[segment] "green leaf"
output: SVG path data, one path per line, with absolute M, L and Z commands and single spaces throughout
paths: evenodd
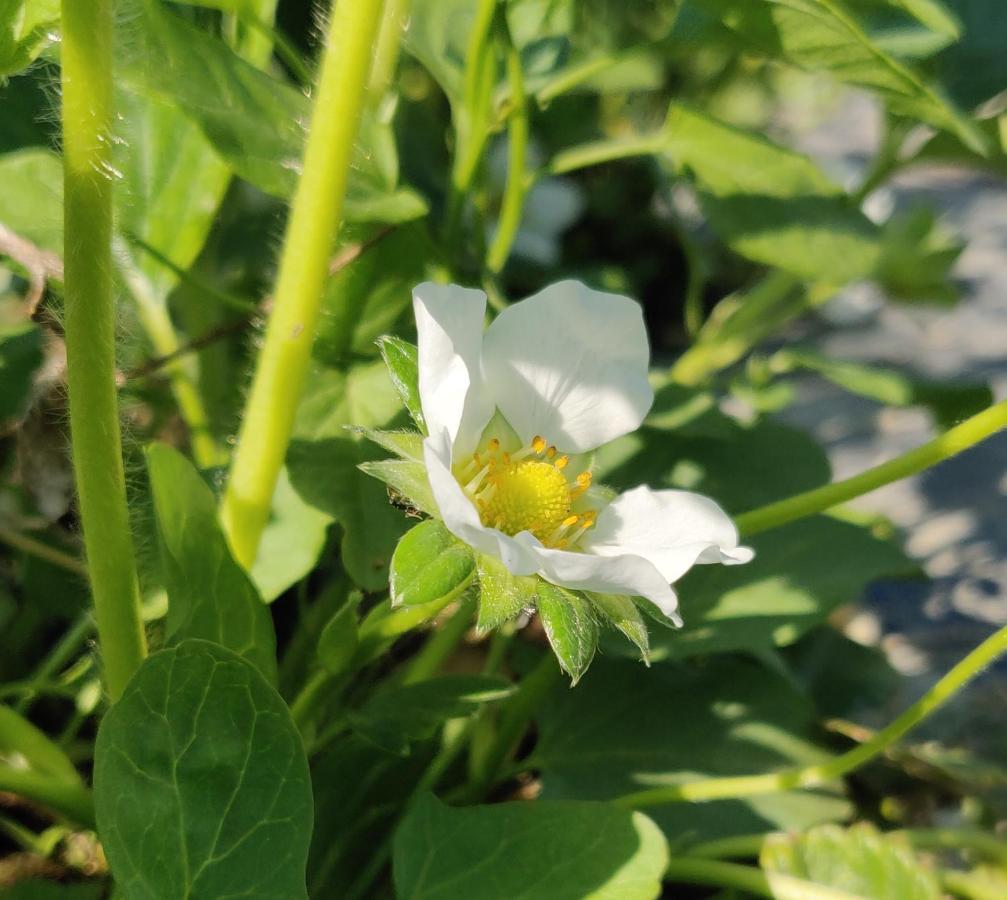
M 0 7 L 0 78 L 5 79 L 23 70 L 53 42 L 59 29 L 60 17 L 60 0 L 6 0 Z
M 487 632 L 503 624 L 526 610 L 535 609 L 538 592 L 538 579 L 533 576 L 514 576 L 499 559 L 479 553 L 476 558 L 479 587 L 479 606 L 477 620 L 477 630 Z
M 391 431 L 352 427 L 350 431 L 357 433 L 403 459 L 412 462 L 423 464 L 423 450 L 422 446 L 423 436 L 418 433 L 409 431 Z
M 952 268 L 966 246 L 939 225 L 932 210 L 925 207 L 919 207 L 904 214 L 894 216 L 884 227 L 882 254 L 878 267 L 877 281 L 891 298 L 908 302 L 954 303 L 958 298 L 958 290 L 952 281 Z
M 262 535 L 259 551 L 250 574 L 263 601 L 269 603 L 306 576 L 313 570 L 325 545 L 328 528 L 332 521 L 331 516 L 305 503 L 291 485 L 288 473 L 284 468 L 280 474 L 274 494 L 270 516 Z
M 827 755 L 808 740 L 816 727 L 813 707 L 788 680 L 747 658 L 712 655 L 700 665 L 658 665 L 647 669 L 632 661 L 600 658 L 575 692 L 558 685 L 538 713 L 539 741 L 528 764 L 542 772 L 543 798 L 606 800 L 648 787 L 725 775 L 739 775 L 819 762 Z M 796 792 L 695 804 L 669 804 L 648 810 L 676 847 L 721 837 L 803 827 L 844 818 L 851 807 L 830 793 Z
M 425 467 L 422 463 L 409 460 L 374 460 L 361 463 L 357 467 L 364 473 L 385 483 L 391 490 L 391 500 L 398 505 L 418 510 L 432 516 L 439 517 L 440 513 L 429 483 Z
M 317 650 L 317 658 L 320 665 L 331 674 L 339 674 L 344 671 L 352 660 L 358 644 L 358 626 L 357 607 L 360 597 L 359 592 L 355 597 L 351 596 L 330 618 L 323 628 L 318 639 Z
M 282 900 L 305 897 L 305 866 L 312 825 L 312 800 L 308 768 L 300 736 L 282 699 L 251 664 L 224 648 L 203 640 L 189 640 L 147 658 L 100 724 L 95 751 L 95 799 L 98 831 L 119 891 L 126 900 L 166 900 L 243 895 Z
M 421 405 L 418 384 L 418 352 L 415 346 L 399 338 L 392 336 L 385 336 L 378 341 L 379 347 L 393 385 L 407 411 L 421 432 L 426 435 L 426 427 Z
M 591 900 L 652 900 L 659 895 L 661 878 L 669 853 L 658 828 L 643 814 L 596 803 L 554 802 L 515 803 L 454 809 L 427 794 L 415 804 L 395 834 L 393 867 L 397 898 L 401 900 L 512 900 L 557 900 L 587 898 Z
M 735 251 L 755 261 L 776 266 L 800 278 L 838 285 L 873 274 L 880 257 L 880 231 L 809 158 L 775 144 L 762 136 L 740 130 L 687 106 L 676 104 L 670 108 L 665 128 L 665 146 L 677 171 L 694 179 L 704 211 L 713 230 Z
M 601 619 L 619 631 L 640 650 L 643 661 L 648 662 L 650 657 L 649 638 L 647 626 L 639 609 L 630 596 L 586 592 L 585 596 L 590 600 Z
M 4 900 L 101 900 L 107 896 L 107 885 L 102 881 L 91 881 L 67 884 L 39 879 L 30 879 L 17 882 L 5 889 Z
M 950 4 L 963 25 L 961 39 L 947 48 L 935 61 L 937 71 L 952 97 L 963 106 L 970 109 L 1002 92 L 1007 81 L 1007 60 L 1003 51 L 1007 37 L 1007 25 L 1000 0 L 951 0 Z
M 474 713 L 484 704 L 505 698 L 513 693 L 515 686 L 503 678 L 480 675 L 446 675 L 403 686 L 390 688 L 374 694 L 362 708 L 350 715 L 351 726 L 357 734 L 389 752 L 406 755 L 413 743 L 430 738 L 438 726 L 450 719 L 463 717 Z
M 599 639 L 598 625 L 591 605 L 582 594 L 540 580 L 537 589 L 537 609 L 550 644 L 560 665 L 570 676 L 574 685 L 581 679 L 593 660 Z
M 0 198 L 0 221 L 12 231 L 43 249 L 62 255 L 63 249 L 63 187 L 62 164 L 59 157 L 49 150 L 40 148 L 29 148 L 0 155 L 0 182 L 5 186 Z
M 430 519 L 415 526 L 403 536 L 395 550 L 390 567 L 389 587 L 393 605 L 420 605 L 435 602 L 459 595 L 474 578 L 476 563 L 472 549 L 453 536 L 440 521 Z
M 262 602 L 250 578 L 232 557 L 219 523 L 213 493 L 186 458 L 166 444 L 152 444 L 146 452 L 162 552 L 163 576 L 169 599 L 166 632 L 169 643 L 177 643 L 188 638 L 204 638 L 226 647 L 250 661 L 273 683 L 276 678 L 276 650 L 272 619 L 268 609 Z
M 652 658 L 657 660 L 736 650 L 753 651 L 792 643 L 808 630 L 823 621 L 839 606 L 857 600 L 868 583 L 882 576 L 914 575 L 919 569 L 891 542 L 874 537 L 862 527 L 819 515 L 752 538 L 756 559 L 742 567 L 704 566 L 694 568 L 677 586 L 685 626 L 679 631 L 653 634 Z
M 0 320 L 0 431 L 11 421 L 19 420 L 27 411 L 30 404 L 34 375 L 44 360 L 43 347 L 43 336 L 40 328 L 33 321 L 24 321 L 5 324 Z
M 945 895 L 934 872 L 922 864 L 903 835 L 882 834 L 871 823 L 861 822 L 847 829 L 825 824 L 802 835 L 771 835 L 765 840 L 759 860 L 772 886 L 774 874 L 790 875 L 826 887 L 836 888 L 850 895 L 877 900 L 938 900 Z

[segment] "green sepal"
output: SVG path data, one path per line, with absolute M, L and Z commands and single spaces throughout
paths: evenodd
M 491 556 L 479 554 L 476 559 L 480 595 L 476 630 L 485 633 L 518 616 L 524 609 L 534 609 L 537 599 L 538 579 L 534 576 L 516 576 L 509 572 L 501 561 Z
M 397 505 L 410 507 L 432 516 L 439 517 L 439 512 L 430 487 L 425 467 L 420 463 L 402 459 L 389 459 L 362 462 L 357 466 L 362 472 L 383 482 L 389 487 L 392 501 Z
M 551 646 L 562 669 L 570 675 L 574 686 L 587 670 L 596 652 L 599 638 L 599 629 L 592 605 L 582 593 L 572 591 L 540 580 L 538 586 L 538 611 Z
M 439 521 L 431 519 L 418 524 L 402 537 L 393 555 L 390 570 L 390 593 L 393 606 L 417 606 L 457 597 L 475 577 L 476 563 L 472 549 L 454 537 Z
M 650 665 L 649 646 L 649 635 L 646 623 L 641 612 L 630 596 L 613 594 L 601 594 L 585 591 L 585 595 L 593 605 L 600 618 L 619 631 L 640 650 L 643 662 Z
M 387 367 L 392 382 L 406 409 L 422 433 L 426 434 L 427 430 L 422 410 L 418 385 L 418 352 L 417 347 L 395 336 L 383 336 L 376 342 Z
M 630 598 L 638 609 L 654 622 L 666 628 L 677 630 L 682 626 L 678 623 L 662 612 L 653 602 L 643 597 L 635 596 Z
M 363 437 L 403 459 L 423 464 L 423 453 L 422 446 L 423 436 L 417 432 L 402 430 L 380 430 L 357 426 L 347 426 L 347 430 Z

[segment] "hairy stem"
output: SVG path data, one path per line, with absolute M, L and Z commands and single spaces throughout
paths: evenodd
M 960 691 L 967 683 L 1007 650 L 1007 625 L 985 640 L 947 673 L 918 701 L 869 740 L 841 755 L 819 764 L 766 774 L 708 779 L 650 789 L 622 796 L 615 801 L 619 805 L 636 809 L 676 802 L 701 802 L 716 799 L 745 797 L 824 785 L 855 770 L 880 754 Z
M 1003 401 L 973 416 L 929 442 L 887 462 L 845 480 L 799 494 L 740 515 L 736 520 L 741 533 L 748 536 L 818 513 L 872 491 L 880 487 L 922 471 L 979 443 L 1007 426 L 1007 401 Z
M 62 5 L 62 101 L 64 178 L 65 288 L 65 329 L 73 461 L 106 685 L 111 697 L 116 699 L 146 653 L 132 540 L 127 512 L 115 376 L 115 315 L 112 274 L 113 183 L 110 176 L 111 134 L 114 113 L 112 80 L 113 22 L 112 0 L 93 0 L 88 4 L 65 0 Z
M 280 260 L 273 306 L 246 408 L 221 512 L 223 523 L 236 559 L 248 569 L 254 561 L 293 426 L 295 412 L 307 375 L 329 259 L 340 224 L 352 157 L 371 68 L 371 52 L 381 17 L 382 3 L 369 0 L 339 0 L 333 11 L 304 159 L 303 171 L 293 201 Z

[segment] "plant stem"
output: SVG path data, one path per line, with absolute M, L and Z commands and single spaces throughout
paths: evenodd
M 845 480 L 805 492 L 742 514 L 736 520 L 740 533 L 749 536 L 818 513 L 928 468 L 969 448 L 1007 427 L 1007 401 L 1003 401 L 973 416 L 931 441 L 887 462 Z
M 665 874 L 666 879 L 677 882 L 717 887 L 734 888 L 753 895 L 778 900 L 863 900 L 843 891 L 809 882 L 789 875 L 773 873 L 769 874 L 750 866 L 705 859 L 680 857 L 670 861 Z
M 458 608 L 442 627 L 431 635 L 421 650 L 414 658 L 407 669 L 402 684 L 411 684 L 431 678 L 436 674 L 445 660 L 459 644 L 465 635 L 471 623 L 474 606 L 472 599 L 466 596 L 461 601 Z
M 410 4 L 410 0 L 385 0 L 383 16 L 375 48 L 368 89 L 371 103 L 379 105 L 387 93 L 393 81 L 398 61 L 402 34 L 407 24 Z
M 584 144 L 561 151 L 554 156 L 548 165 L 548 172 L 553 175 L 558 175 L 616 160 L 634 157 L 651 155 L 660 151 L 664 134 L 640 136 L 632 139 L 604 140 Z
M 507 33 L 506 38 L 506 62 L 510 94 L 511 109 L 508 121 L 508 169 L 506 185 L 496 231 L 487 255 L 487 266 L 491 273 L 497 274 L 504 268 L 520 226 L 525 197 L 530 183 L 526 174 L 526 164 L 529 135 L 528 109 L 520 54 Z
M 332 248 L 340 225 L 352 157 L 371 68 L 371 53 L 382 11 L 382 3 L 371 0 L 340 0 L 333 10 L 304 159 L 303 170 L 293 201 L 280 260 L 273 307 L 258 362 L 221 511 L 223 525 L 237 560 L 248 569 L 253 564 L 291 434 L 297 405 L 305 382 Z
M 596 75 L 615 66 L 625 58 L 605 54 L 594 57 L 582 63 L 569 66 L 562 70 L 543 85 L 535 94 L 538 104 L 544 108 L 555 98 L 575 88 Z
M 72 452 L 87 558 L 108 692 L 114 701 L 146 654 L 133 547 L 127 511 L 115 377 L 115 316 L 112 275 L 113 187 L 110 162 L 113 115 L 113 0 L 93 0 L 89 3 L 62 0 L 62 101 L 64 178 L 65 290 L 65 322 Z
M 85 578 L 88 578 L 88 570 L 84 562 L 74 556 L 59 550 L 32 537 L 9 529 L 0 527 L 0 542 L 28 554 L 39 558 Z
M 0 763 L 0 791 L 8 791 L 50 808 L 83 826 L 94 828 L 94 808 L 90 791 L 81 783 L 70 782 L 44 774 L 24 769 L 16 769 Z
M 1007 650 L 1007 625 L 986 639 L 948 672 L 918 701 L 870 739 L 841 755 L 819 764 L 766 774 L 708 779 L 650 789 L 619 797 L 614 802 L 621 806 L 637 809 L 674 802 L 701 802 L 716 799 L 745 797 L 824 785 L 853 771 L 883 752 L 952 697 L 974 677 Z
M 0 706 L 0 751 L 18 753 L 25 758 L 32 769 L 42 775 L 50 776 L 63 781 L 81 784 L 81 779 L 70 759 L 48 736 L 29 721 L 6 706 Z

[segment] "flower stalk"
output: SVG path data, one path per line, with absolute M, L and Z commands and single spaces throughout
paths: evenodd
M 237 560 L 248 568 L 254 562 L 292 430 L 296 408 L 306 379 L 330 256 L 341 222 L 352 157 L 371 72 L 372 50 L 384 4 L 367 0 L 339 0 L 333 11 L 304 157 L 303 170 L 293 201 L 279 265 L 273 308 L 258 361 L 221 510 L 224 527 Z
M 113 23 L 112 0 L 95 0 L 87 4 L 64 0 L 62 7 L 62 116 L 63 126 L 65 269 L 65 329 L 73 462 L 106 686 L 113 700 L 117 698 L 146 653 L 132 540 L 128 518 L 115 378 L 115 316 L 112 261 L 113 193 L 110 138 L 114 112 L 112 75 Z

